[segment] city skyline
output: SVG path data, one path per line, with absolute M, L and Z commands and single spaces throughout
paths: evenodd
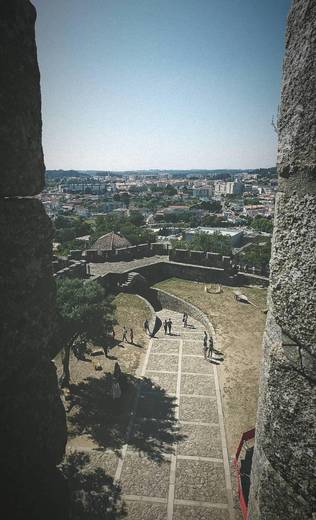
M 290 2 L 286 0 L 260 2 L 223 0 L 176 1 L 132 1 L 94 0 L 89 3 L 71 0 L 67 3 L 57 0 L 53 4 L 45 0 L 34 0 L 38 13 L 36 30 L 42 89 L 43 143 L 47 169 L 113 170 L 180 169 L 211 169 L 271 167 L 276 163 L 276 134 L 271 124 L 272 116 L 277 117 L 286 15 Z

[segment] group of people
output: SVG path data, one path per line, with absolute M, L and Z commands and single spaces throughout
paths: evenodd
M 170 318 L 167 320 L 165 319 L 163 323 L 163 326 L 165 335 L 169 334 L 170 336 L 172 333 L 172 320 Z
M 214 354 L 217 355 L 222 356 L 221 352 L 215 349 L 213 337 L 210 334 L 209 337 L 206 331 L 204 331 L 203 344 L 203 350 L 204 358 L 206 361 L 208 359 L 212 359 Z M 220 358 L 216 358 L 217 361 L 221 361 L 223 359 L 221 356 Z
M 214 357 L 213 356 L 214 350 L 214 343 L 213 339 L 211 335 L 208 338 L 208 335 L 206 331 L 204 331 L 203 344 L 203 349 L 204 357 L 205 359 Z

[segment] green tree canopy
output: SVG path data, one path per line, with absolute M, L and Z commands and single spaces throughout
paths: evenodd
M 192 240 L 173 241 L 172 245 L 176 248 L 180 248 L 199 251 L 219 253 L 220 254 L 229 256 L 232 252 L 231 242 L 229 237 L 224 236 L 220 233 L 215 233 L 211 235 L 204 233 L 200 233 L 193 236 Z
M 267 218 L 260 215 L 258 215 L 252 220 L 251 225 L 251 227 L 256 230 L 265 232 L 270 233 L 272 233 L 273 229 L 273 223 L 272 219 Z
M 94 242 L 101 236 L 112 231 L 116 233 L 120 233 L 128 239 L 133 245 L 148 242 L 155 242 L 155 236 L 151 230 L 146 228 L 141 227 L 139 215 L 132 215 L 131 217 L 119 216 L 114 214 L 110 214 L 105 216 L 99 216 L 96 218 L 95 231 L 90 242 Z M 138 220 L 138 224 L 132 223 Z
M 63 380 L 64 385 L 68 385 L 70 380 L 69 365 L 69 360 L 70 350 L 79 335 L 85 339 L 99 340 L 104 337 L 108 328 L 113 322 L 114 308 L 111 297 L 107 297 L 104 289 L 96 281 L 86 282 L 80 279 L 61 279 L 57 281 L 57 310 L 59 317 L 59 336 L 64 352 L 64 356 L 63 365 L 64 369 Z

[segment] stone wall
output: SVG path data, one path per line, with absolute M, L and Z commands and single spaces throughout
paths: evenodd
M 57 256 L 53 256 L 52 266 L 53 268 L 54 278 L 87 278 L 89 271 L 88 265 L 85 260 L 81 259 L 81 251 L 72 251 L 71 254 L 65 257 Z
M 316 478 L 315 469 L 316 451 L 315 447 L 316 429 L 315 415 L 316 405 L 316 339 L 315 335 L 316 297 L 315 247 L 316 229 L 316 142 L 315 135 L 316 95 L 315 84 L 316 26 L 316 0 L 294 0 L 288 18 L 283 75 L 281 105 L 278 124 L 279 141 L 278 154 L 279 191 L 277 196 L 270 279 L 269 311 L 263 343 L 264 355 L 260 388 L 260 396 L 257 420 L 255 450 L 252 471 L 252 484 L 250 498 L 250 520 L 310 520 L 316 516 Z
M 149 285 L 153 285 L 164 280 L 174 277 L 187 280 L 198 281 L 204 283 L 219 283 L 232 286 L 240 286 L 255 285 L 267 287 L 269 283 L 269 279 L 264 277 L 246 273 L 237 273 L 233 275 L 228 275 L 223 269 L 213 268 L 176 263 L 171 263 L 163 262 L 154 263 L 136 268 L 134 267 L 123 272 L 112 272 L 99 276 L 98 279 L 107 292 L 116 292 L 118 284 L 125 282 L 129 272 L 136 272 L 140 274 L 145 278 Z
M 162 323 L 160 319 L 157 315 L 153 306 L 150 301 L 151 300 L 144 296 L 146 295 L 137 294 L 137 295 L 144 303 L 150 312 L 149 329 L 149 330 L 153 336 L 154 336 L 156 332 L 161 328 Z
M 157 301 L 159 305 L 158 309 L 165 308 L 177 312 L 182 313 L 186 312 L 190 316 L 204 325 L 206 331 L 210 333 L 215 341 L 215 330 L 209 319 L 200 309 L 179 297 L 169 293 L 161 289 L 153 288 L 151 297 L 149 293 L 147 296 L 151 299 L 153 306 L 157 305 Z
M 43 185 L 44 164 L 41 143 L 41 100 L 34 31 L 36 11 L 28 0 L 0 0 L 0 162 L 1 166 L 0 187 L 0 223 L 1 227 L 0 262 L 0 313 L 1 317 L 0 334 L 1 361 L 0 376 L 0 399 L 1 421 L 0 454 L 2 477 L 2 483 L 0 492 L 2 512 L 7 511 L 7 518 L 26 520 L 53 519 L 67 519 L 67 488 L 56 468 L 63 455 L 66 441 L 65 413 L 59 395 L 55 369 L 49 355 L 55 317 L 55 287 L 52 272 L 52 253 L 51 248 L 53 229 L 41 203 L 30 197 L 39 192 Z
M 168 255 L 168 245 L 161 243 L 152 243 L 150 244 L 146 243 L 112 250 L 105 250 L 89 249 L 83 252 L 82 257 L 88 262 L 96 263 L 109 262 L 124 261 L 128 261 L 140 258 L 148 257 L 156 255 Z

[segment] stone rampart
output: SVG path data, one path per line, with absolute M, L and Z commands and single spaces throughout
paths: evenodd
M 88 275 L 88 265 L 85 260 L 81 259 L 81 256 L 77 250 L 75 255 L 73 251 L 69 256 L 65 257 L 54 256 L 52 264 L 53 268 L 54 277 L 57 278 L 67 278 L 65 277 L 74 278 L 86 278 Z M 75 259 L 75 257 L 79 259 Z
M 83 258 L 88 262 L 94 263 L 103 262 L 129 261 L 131 260 L 158 255 L 168 255 L 168 245 L 161 243 L 146 243 L 144 244 L 140 244 L 123 248 L 120 248 L 112 250 L 105 250 L 89 249 L 83 252 L 82 258 Z
M 149 330 L 153 336 L 154 336 L 156 332 L 160 329 L 162 323 L 159 317 L 158 317 L 154 308 L 150 301 L 145 295 L 145 294 L 149 295 L 147 291 L 144 295 L 138 294 L 137 295 L 144 303 L 148 309 L 150 313 L 149 328 Z
M 181 313 L 186 313 L 193 318 L 202 323 L 208 333 L 209 332 L 212 336 L 216 342 L 215 330 L 209 319 L 200 309 L 179 297 L 169 293 L 161 289 L 156 288 L 152 288 L 152 296 L 148 295 L 148 297 L 151 297 L 153 305 L 157 304 L 158 301 L 161 308 L 166 308 L 173 311 Z

